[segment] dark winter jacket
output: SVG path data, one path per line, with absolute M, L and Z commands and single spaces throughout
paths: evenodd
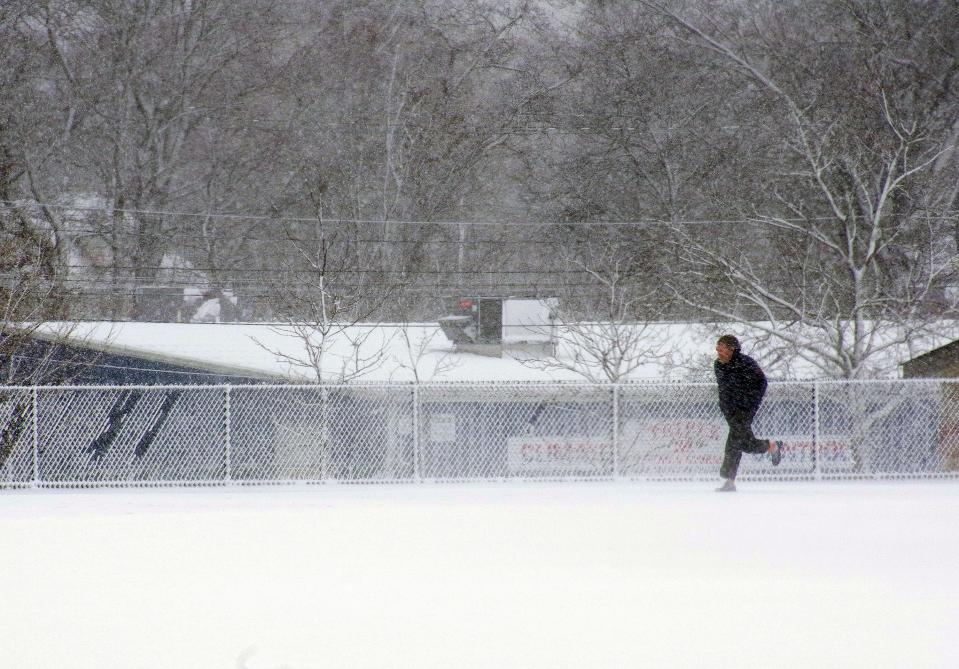
M 718 385 L 719 403 L 721 411 L 727 419 L 734 415 L 742 415 L 753 416 L 759 408 L 767 387 L 767 381 L 763 372 L 757 362 L 749 356 L 736 351 L 728 363 L 723 364 L 716 360 L 713 365 Z

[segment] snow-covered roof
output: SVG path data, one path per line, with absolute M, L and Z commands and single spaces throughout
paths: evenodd
M 39 331 L 42 336 L 53 337 L 63 333 L 73 345 L 224 374 L 243 375 L 269 380 L 310 383 L 318 379 L 303 338 L 284 325 L 260 323 L 201 323 L 83 322 L 45 324 Z M 345 377 L 366 382 L 453 381 L 573 381 L 585 378 L 574 371 L 536 364 L 528 353 L 506 351 L 500 358 L 457 351 L 436 324 L 382 324 L 353 326 L 328 341 L 323 362 L 323 378 L 334 382 Z M 771 379 L 821 378 L 824 374 L 799 356 L 786 356 L 755 336 L 748 326 L 690 323 L 653 323 L 645 325 L 644 341 L 648 343 L 645 361 L 628 375 L 629 380 L 670 381 L 710 380 L 716 335 L 729 331 L 741 335 L 745 351 L 760 360 Z M 886 367 L 896 373 L 900 363 L 943 342 L 931 339 L 926 347 L 891 353 Z M 361 374 L 353 375 L 359 359 L 379 361 Z M 597 380 L 603 379 L 597 368 L 592 376 Z
M 84 322 L 71 324 L 53 323 L 44 325 L 39 332 L 44 337 L 65 336 L 72 344 L 110 353 L 126 355 L 218 373 L 246 375 L 266 379 L 299 382 L 315 382 L 316 374 L 312 368 L 295 362 L 310 360 L 305 341 L 287 326 L 261 323 L 201 323 Z M 436 324 L 379 324 L 350 327 L 343 335 L 331 339 L 324 361 L 324 373 L 335 379 L 354 369 L 358 349 L 360 358 L 371 358 L 383 352 L 379 363 L 355 378 L 361 381 L 395 382 L 422 381 L 561 381 L 584 380 L 580 374 L 564 369 L 543 369 L 530 362 L 528 353 L 506 353 L 500 358 L 457 351 Z M 692 350 L 707 357 L 712 350 L 712 341 L 693 342 L 688 335 L 690 327 L 682 324 L 657 325 L 654 337 L 661 341 L 684 341 L 681 351 Z M 689 356 L 675 355 L 651 360 L 633 372 L 631 379 L 662 379 L 677 371 L 677 362 Z M 357 348 L 349 342 L 361 341 Z

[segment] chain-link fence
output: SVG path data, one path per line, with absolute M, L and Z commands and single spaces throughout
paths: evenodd
M 7 387 L 0 392 L 0 486 L 46 486 L 324 482 L 406 482 L 447 480 L 560 479 L 700 479 L 717 477 L 727 431 L 711 384 L 455 384 L 300 386 Z M 739 478 L 802 479 L 959 476 L 959 380 L 772 383 L 754 425 L 756 435 L 785 442 L 783 462 L 774 468 L 767 457 L 745 456 Z

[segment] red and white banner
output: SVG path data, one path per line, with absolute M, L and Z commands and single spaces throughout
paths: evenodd
M 525 436 L 512 437 L 507 440 L 509 472 L 517 474 L 566 474 L 570 473 L 597 474 L 607 473 L 611 459 L 611 444 L 607 441 L 587 437 L 541 436 Z

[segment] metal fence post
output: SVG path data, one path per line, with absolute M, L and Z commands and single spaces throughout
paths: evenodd
M 619 384 L 614 384 L 612 390 L 612 444 L 613 466 L 613 478 L 619 478 L 619 434 L 620 430 L 619 419 Z
M 820 401 L 819 386 L 818 382 L 814 381 L 813 386 L 812 398 L 813 404 L 813 419 L 814 417 L 813 432 L 814 470 L 815 480 L 819 481 L 822 477 L 821 461 L 822 457 L 822 453 L 820 433 Z
M 33 467 L 33 478 L 32 487 L 37 487 L 39 484 L 39 440 L 38 417 L 38 389 L 35 385 L 32 389 L 32 427 Z
M 227 385 L 224 389 L 224 446 L 225 468 L 225 481 L 229 483 L 232 479 L 231 446 L 231 386 Z
M 411 418 L 412 424 L 412 442 L 413 454 L 414 480 L 421 481 L 419 447 L 419 384 L 414 382 L 412 388 L 412 414 Z

